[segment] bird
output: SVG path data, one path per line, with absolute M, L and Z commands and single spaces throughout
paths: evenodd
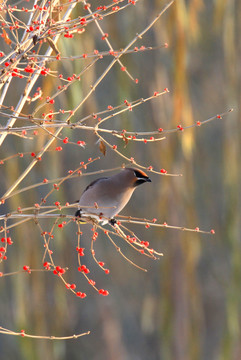
M 147 182 L 151 182 L 151 180 L 145 172 L 136 168 L 124 168 L 119 173 L 112 176 L 99 178 L 90 183 L 83 192 L 79 200 L 78 209 L 75 214 L 80 222 L 85 222 L 84 219 L 89 218 L 101 221 L 103 225 L 109 222 L 109 224 L 114 226 L 116 222 L 115 217 L 125 206 L 129 201 L 134 191 L 138 186 Z

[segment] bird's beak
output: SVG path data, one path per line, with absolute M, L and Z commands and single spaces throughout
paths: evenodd
M 146 180 L 144 181 L 148 182 L 152 182 L 150 178 L 148 177 L 144 179 Z

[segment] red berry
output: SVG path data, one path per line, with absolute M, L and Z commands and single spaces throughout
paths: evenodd
M 76 291 L 76 296 L 80 297 L 81 298 L 85 298 L 86 296 L 86 294 L 79 291 L 77 293 Z
M 104 296 L 110 295 L 109 294 L 109 292 L 107 290 L 101 289 L 97 292 L 100 292 L 98 293 Z

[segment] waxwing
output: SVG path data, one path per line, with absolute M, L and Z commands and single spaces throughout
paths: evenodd
M 105 177 L 99 178 L 90 183 L 81 195 L 79 202 L 79 209 L 75 214 L 75 216 L 80 218 L 79 221 L 85 222 L 83 218 L 93 218 L 104 223 L 108 222 L 114 226 L 115 221 L 114 216 L 118 214 L 123 209 L 130 199 L 137 186 L 147 182 L 151 182 L 150 178 L 141 170 L 134 168 L 125 168 L 120 172 L 110 177 Z

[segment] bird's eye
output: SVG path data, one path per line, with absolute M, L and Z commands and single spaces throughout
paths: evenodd
M 143 178 L 143 174 L 139 171 L 138 170 L 134 170 L 135 176 L 138 178 Z

